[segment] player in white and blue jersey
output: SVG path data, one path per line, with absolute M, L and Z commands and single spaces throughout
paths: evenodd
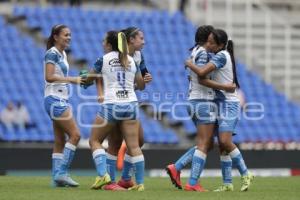
M 240 110 L 239 99 L 236 90 L 233 92 L 228 92 L 220 90 L 216 90 L 216 103 L 218 107 L 218 133 L 219 131 L 218 140 L 219 144 L 231 158 L 233 163 L 238 169 L 242 177 L 242 184 L 241 191 L 247 191 L 253 179 L 253 175 L 249 172 L 242 156 L 236 145 L 232 141 L 232 135 L 237 124 Z M 216 54 L 212 60 L 202 68 L 197 68 L 190 60 L 185 63 L 189 68 L 201 77 L 204 77 L 213 72 L 213 79 L 219 83 L 223 84 L 234 83 L 239 88 L 234 57 L 233 41 L 228 39 L 226 32 L 220 29 L 215 29 L 209 36 L 207 45 L 208 49 Z M 210 84 L 204 81 L 201 83 L 210 86 Z M 227 186 L 221 186 L 221 188 Z
M 76 187 L 80 185 L 69 177 L 68 171 L 74 156 L 77 145 L 80 139 L 80 133 L 72 114 L 70 106 L 68 102 L 69 94 L 69 84 L 71 83 L 78 84 L 83 83 L 81 77 L 72 77 L 68 76 L 69 67 L 65 50 L 69 45 L 71 38 L 71 33 L 69 28 L 64 25 L 57 25 L 52 28 L 50 37 L 48 38 L 47 47 L 47 51 L 44 59 L 45 77 L 45 87 L 44 102 L 45 108 L 53 123 L 54 135 L 55 133 L 54 141 L 54 145 L 52 157 L 52 177 L 54 186 L 67 186 Z M 69 136 L 66 142 L 65 133 Z
M 132 159 L 130 161 L 135 169 L 136 185 L 128 189 L 131 190 L 144 191 L 144 157 L 138 143 L 139 122 L 137 118 L 138 112 L 138 107 L 137 98 L 134 89 L 143 89 L 145 85 L 139 69 L 135 64 L 133 58 L 128 55 L 128 47 L 125 34 L 121 32 L 109 31 L 106 36 L 103 44 L 106 54 L 95 63 L 94 68 L 88 77 L 94 74 L 101 74 L 103 79 L 103 88 L 104 96 L 103 103 L 99 105 L 99 111 L 93 126 L 90 138 L 90 146 L 93 153 L 93 157 L 96 167 L 98 175 L 95 182 L 92 186 L 93 189 L 98 189 L 110 183 L 111 179 L 107 171 L 107 157 L 104 149 L 102 145 L 103 140 L 110 134 L 117 124 L 119 124 L 122 132 L 118 133 L 123 135 L 128 149 L 128 153 Z M 88 78 L 87 82 L 90 82 Z
M 185 187 L 185 190 L 196 191 L 201 191 L 199 192 L 207 191 L 197 182 L 204 167 L 207 152 L 210 148 L 212 139 L 213 138 L 216 120 L 216 107 L 214 102 L 215 94 L 213 89 L 200 84 L 198 75 L 192 71 L 190 71 L 189 81 L 190 79 L 189 92 L 189 98 L 190 106 L 188 107 L 188 111 L 193 121 L 197 128 L 197 146 L 190 149 L 173 164 L 168 165 L 166 169 L 174 185 L 180 189 L 182 188 L 180 178 L 180 172 L 188 163 L 192 161 L 191 177 Z M 190 59 L 197 68 L 200 68 L 209 62 L 209 55 L 206 50 L 206 44 L 208 37 L 213 30 L 213 26 L 200 26 L 195 35 L 196 46 L 191 49 L 192 50 Z M 226 85 L 222 85 L 212 81 L 217 88 L 228 90 L 232 89 L 232 84 Z
M 108 137 L 107 162 L 108 172 L 111 178 L 111 183 L 103 188 L 106 190 L 119 190 L 120 187 L 125 188 L 131 188 L 134 184 L 131 179 L 133 168 L 131 161 L 131 155 L 125 154 L 126 150 L 126 146 L 124 142 L 122 144 L 123 138 L 121 134 L 122 130 L 118 124 Z M 126 29 L 120 31 L 126 35 L 129 51 L 129 55 L 132 56 L 143 77 L 145 84 L 151 82 L 152 78 L 151 74 L 149 73 L 145 63 L 144 57 L 141 51 L 145 43 L 144 39 L 144 35 L 142 31 L 138 28 L 134 27 L 130 27 Z M 140 122 L 139 124 L 139 142 L 140 148 L 144 143 L 143 129 Z M 119 169 L 123 169 L 121 178 L 116 185 L 116 175 L 117 165 Z M 101 80 L 98 80 L 97 87 L 98 93 L 100 97 L 103 93 L 103 85 L 101 85 Z M 99 102 L 102 103 L 102 101 Z
M 141 29 L 140 29 L 136 27 L 129 27 L 126 29 L 121 31 L 126 35 L 126 37 L 129 49 L 129 53 L 133 58 L 136 64 L 139 68 L 143 77 L 144 82 L 145 84 L 149 84 L 152 80 L 152 76 L 150 72 L 148 70 L 146 66 L 145 60 L 142 52 L 142 48 L 144 47 L 145 42 L 144 38 L 144 34 Z M 123 141 L 123 144 L 120 149 L 118 155 L 118 169 L 122 169 L 122 173 L 121 178 L 118 182 L 118 185 L 125 188 L 131 187 L 134 184 L 131 180 L 131 175 L 133 170 L 133 166 L 130 162 L 130 157 L 126 152 L 126 147 Z M 144 143 L 144 139 L 143 128 L 140 121 L 139 128 L 139 143 L 140 147 L 142 147 Z M 114 147 L 119 147 L 116 145 L 114 145 Z M 115 148 L 116 151 L 119 148 Z

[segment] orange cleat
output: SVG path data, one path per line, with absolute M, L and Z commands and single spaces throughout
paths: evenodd
M 188 182 L 185 186 L 184 190 L 186 191 L 190 191 L 203 192 L 208 192 L 208 190 L 207 190 L 200 185 L 201 184 L 197 184 L 193 186 L 191 186 Z
M 166 171 L 170 178 L 174 186 L 175 185 L 178 189 L 182 189 L 182 187 L 180 177 L 180 171 L 177 171 L 174 164 L 171 164 L 166 167 Z
M 127 150 L 127 147 L 124 141 L 123 141 L 118 153 L 117 158 L 117 168 L 120 172 L 123 168 L 123 166 L 125 154 Z

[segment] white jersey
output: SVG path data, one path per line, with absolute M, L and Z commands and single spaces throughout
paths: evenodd
M 56 47 L 51 47 L 46 53 L 44 60 L 44 70 L 46 70 L 46 64 L 48 63 L 52 63 L 55 67 L 54 75 L 65 77 L 68 76 L 69 66 L 68 62 L 67 61 L 67 56 L 64 50 L 62 54 L 61 54 Z M 69 84 L 67 83 L 54 83 L 56 82 L 50 83 L 46 81 L 45 82 L 45 86 L 44 97 L 50 96 L 50 95 L 65 99 L 68 99 L 69 93 Z
M 120 63 L 119 58 L 119 53 L 115 51 L 112 52 L 108 53 L 101 58 L 98 59 L 94 65 L 94 69 L 97 73 L 101 73 L 103 78 L 104 98 L 104 104 L 115 103 L 113 104 L 122 103 L 126 103 L 138 101 L 134 89 L 134 83 L 136 74 L 139 72 L 132 57 L 128 56 L 129 62 L 129 66 L 126 70 Z
M 234 78 L 233 71 L 233 67 L 231 59 L 229 52 L 222 50 L 216 54 L 210 62 L 214 64 L 216 67 L 216 69 L 213 74 L 213 79 L 217 82 L 222 84 L 226 84 L 233 83 Z M 216 98 L 219 99 L 229 101 L 239 101 L 237 90 L 236 89 L 234 93 L 230 93 L 222 90 L 216 90 Z
M 144 76 L 146 72 L 148 72 L 147 68 L 146 67 L 144 57 L 141 51 L 135 51 L 133 55 L 133 58 L 135 63 L 137 67 L 141 72 L 143 76 Z
M 143 59 L 141 51 L 135 51 L 133 55 L 133 58 L 137 67 L 139 67 Z
M 201 99 L 212 100 L 216 97 L 215 96 L 214 90 L 208 87 L 199 84 L 198 79 L 198 75 L 194 72 L 191 70 L 190 69 L 189 78 L 190 76 L 189 93 L 189 100 L 196 99 Z M 208 62 L 209 57 L 207 51 L 201 46 L 197 46 L 195 47 L 194 47 L 191 53 L 191 58 L 193 61 L 193 63 L 199 67 L 201 67 L 207 64 Z

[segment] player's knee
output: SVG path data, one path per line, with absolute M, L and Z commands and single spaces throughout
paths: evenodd
M 219 140 L 219 145 L 222 150 L 223 151 L 224 151 L 230 148 L 231 142 L 232 141 L 223 140 Z
M 107 152 L 112 155 L 117 155 L 119 150 L 120 149 L 115 146 L 113 146 L 109 145 L 107 149 Z
M 89 145 L 91 149 L 94 149 L 99 143 L 99 141 L 97 140 L 95 140 L 91 138 L 89 140 Z
M 71 138 L 74 142 L 75 143 L 77 144 L 80 140 L 81 137 L 79 132 L 75 132 L 71 137 Z
M 209 141 L 205 139 L 199 139 L 197 142 L 197 149 L 205 153 L 207 153 L 210 146 L 210 141 Z
M 139 146 L 134 146 L 128 147 L 130 146 L 126 147 L 129 148 L 127 150 L 129 155 L 132 156 L 136 156 L 142 154 L 141 150 Z

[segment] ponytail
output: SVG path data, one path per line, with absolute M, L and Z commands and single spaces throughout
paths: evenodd
M 60 25 L 56 25 L 52 27 L 51 33 L 47 40 L 47 44 L 46 48 L 47 50 L 51 48 L 55 45 L 55 41 L 54 37 L 55 35 L 59 35 L 61 31 L 65 28 L 67 28 L 67 26 L 62 24 L 58 24 Z
M 127 68 L 129 64 L 128 55 L 129 52 L 128 47 L 126 36 L 123 32 L 119 32 L 118 35 L 118 44 L 119 58 L 120 62 L 123 67 Z
M 236 67 L 234 55 L 234 45 L 232 40 L 230 38 L 227 43 L 226 49 L 229 53 L 231 58 L 232 63 L 233 75 L 233 82 L 236 84 L 237 88 L 241 88 L 240 87 L 237 77 Z
M 55 43 L 54 38 L 53 36 L 49 36 L 48 41 L 47 39 L 47 43 L 46 50 L 48 50 L 54 46 L 54 41 Z

